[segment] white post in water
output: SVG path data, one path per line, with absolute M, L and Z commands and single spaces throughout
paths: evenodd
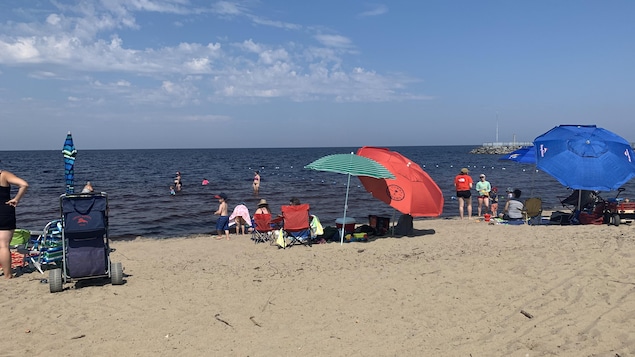
M 498 110 L 496 113 L 496 141 L 498 144 L 499 140 L 499 127 Z

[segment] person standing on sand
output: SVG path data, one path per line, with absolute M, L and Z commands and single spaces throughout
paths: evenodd
M 11 263 L 11 254 L 9 248 L 16 226 L 16 215 L 15 210 L 20 200 L 26 192 L 28 188 L 28 183 L 7 170 L 0 170 L 0 266 L 2 266 L 5 280 L 13 278 Z M 11 185 L 18 186 L 18 192 L 12 199 L 11 197 Z
M 468 219 L 471 219 L 472 213 L 472 209 L 471 190 L 473 186 L 473 181 L 469 174 L 469 170 L 466 168 L 462 168 L 459 174 L 455 177 L 454 182 L 456 189 L 456 196 L 458 200 L 459 206 L 459 215 L 462 220 L 464 217 L 464 210 L 465 202 L 467 199 L 467 205 Z
M 254 171 L 253 187 L 253 191 L 255 195 L 257 195 L 259 194 L 259 190 L 261 178 L 258 170 Z
M 490 206 L 492 217 L 498 217 L 498 204 L 499 202 L 498 191 L 497 187 L 493 187 L 490 192 L 490 197 L 489 195 L 490 201 Z
M 215 238 L 220 241 L 224 232 L 226 240 L 230 240 L 229 231 L 229 218 L 227 200 L 227 196 L 223 192 L 218 195 L 213 196 L 218 199 L 219 205 L 218 209 L 213 213 L 219 216 L 216 224 L 216 228 L 218 236 Z
M 486 179 L 485 174 L 480 174 L 479 178 L 479 182 L 476 183 L 475 188 L 478 193 L 477 199 L 478 203 L 478 217 L 482 216 L 483 213 L 487 213 L 489 208 L 490 198 L 491 185 Z

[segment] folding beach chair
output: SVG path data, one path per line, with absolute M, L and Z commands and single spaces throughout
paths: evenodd
M 254 228 L 252 232 L 252 240 L 256 243 L 263 243 L 268 241 L 273 242 L 273 233 L 274 229 L 272 225 L 272 218 L 271 214 L 255 214 L 253 217 Z
M 310 206 L 309 204 L 301 204 L 299 205 L 286 205 L 281 207 L 283 219 L 283 230 L 291 240 L 287 245 L 288 246 L 299 244 L 311 246 L 311 237 L 310 216 L 309 212 Z
M 24 259 L 28 264 L 33 266 L 42 274 L 44 274 L 44 270 L 50 268 L 61 267 L 63 256 L 62 231 L 62 221 L 59 219 L 48 222 L 39 235 L 35 238 L 30 238 L 25 245 L 24 255 Z
M 541 223 L 542 217 L 542 199 L 535 197 L 533 198 L 529 198 L 524 202 L 524 206 L 522 210 L 523 217 L 526 223 L 532 225 L 536 225 Z
M 559 200 L 564 208 L 568 208 L 572 211 L 579 210 L 583 210 L 588 209 L 593 210 L 594 206 L 601 200 L 598 195 L 595 191 L 587 190 L 573 190 L 571 194 L 567 197 Z

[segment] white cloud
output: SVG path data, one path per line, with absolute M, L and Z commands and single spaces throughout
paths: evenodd
M 314 37 L 319 41 L 319 42 L 328 47 L 343 48 L 348 48 L 353 46 L 351 40 L 346 37 L 339 35 L 329 35 L 319 34 Z
M 189 68 L 188 72 L 193 73 L 209 73 L 211 72 L 210 65 L 210 60 L 207 58 L 195 58 L 185 63 L 185 66 L 188 70 Z
M 39 22 L 5 24 L 6 32 L 0 36 L 0 65 L 29 68 L 32 78 L 46 80 L 88 77 L 68 84 L 67 90 L 73 93 L 88 89 L 99 91 L 99 102 L 108 101 L 133 105 L 156 103 L 177 107 L 200 104 L 202 100 L 213 102 L 227 101 L 231 103 L 260 101 L 272 98 L 287 98 L 294 101 L 334 99 L 341 101 L 382 101 L 425 98 L 403 92 L 409 79 L 346 66 L 355 47 L 350 38 L 336 34 L 312 34 L 320 45 L 306 46 L 297 40 L 277 43 L 248 38 L 234 42 L 208 42 L 184 41 L 178 44 L 140 45 L 126 38 L 131 32 L 135 34 L 144 30 L 144 24 L 138 22 L 137 14 L 149 12 L 189 16 L 182 21 L 169 20 L 170 25 L 179 22 L 184 28 L 196 20 L 191 17 L 203 13 L 220 15 L 226 18 L 241 17 L 259 25 L 289 30 L 297 30 L 303 28 L 290 22 L 269 20 L 253 14 L 246 3 L 223 1 L 216 2 L 206 9 L 192 7 L 187 0 L 112 0 L 108 1 L 80 1 L 74 6 L 56 3 L 57 7 Z M 385 6 L 378 5 L 363 14 L 367 16 L 378 15 L 388 10 Z M 313 29 L 304 27 L 304 31 L 295 31 L 294 36 L 311 36 Z M 207 93 L 203 100 L 199 93 Z M 80 94 L 68 97 L 81 98 Z M 215 40 L 223 37 L 215 34 Z
M 176 119 L 180 121 L 201 122 L 226 122 L 231 120 L 231 116 L 221 115 L 190 115 L 188 116 L 184 116 L 176 118 Z
M 37 38 L 33 37 L 28 38 L 24 37 L 21 37 L 16 39 L 11 43 L 0 40 L 0 63 L 14 64 L 23 63 L 31 63 L 36 61 L 40 54 L 35 43 Z
M 47 17 L 46 22 L 51 25 L 55 25 L 54 26 L 59 24 L 61 20 L 60 16 L 56 14 L 52 14 Z
M 212 11 L 220 15 L 229 15 L 234 16 L 243 15 L 247 13 L 247 9 L 243 7 L 238 4 L 225 1 L 219 1 L 212 5 Z
M 372 5 L 370 9 L 363 12 L 358 15 L 360 17 L 366 17 L 377 16 L 382 15 L 388 12 L 388 7 L 382 4 L 374 4 L 376 5 Z

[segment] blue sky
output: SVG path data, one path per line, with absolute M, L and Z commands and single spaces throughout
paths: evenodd
M 0 5 L 0 150 L 59 149 L 70 129 L 79 149 L 356 146 L 449 145 L 474 145 L 495 140 L 498 121 L 498 141 L 530 141 L 558 124 L 597 124 L 634 142 L 635 84 L 635 1 L 544 1 L 406 1 L 376 2 L 352 1 L 199 1 L 177 0 L 41 1 L 3 0 Z

